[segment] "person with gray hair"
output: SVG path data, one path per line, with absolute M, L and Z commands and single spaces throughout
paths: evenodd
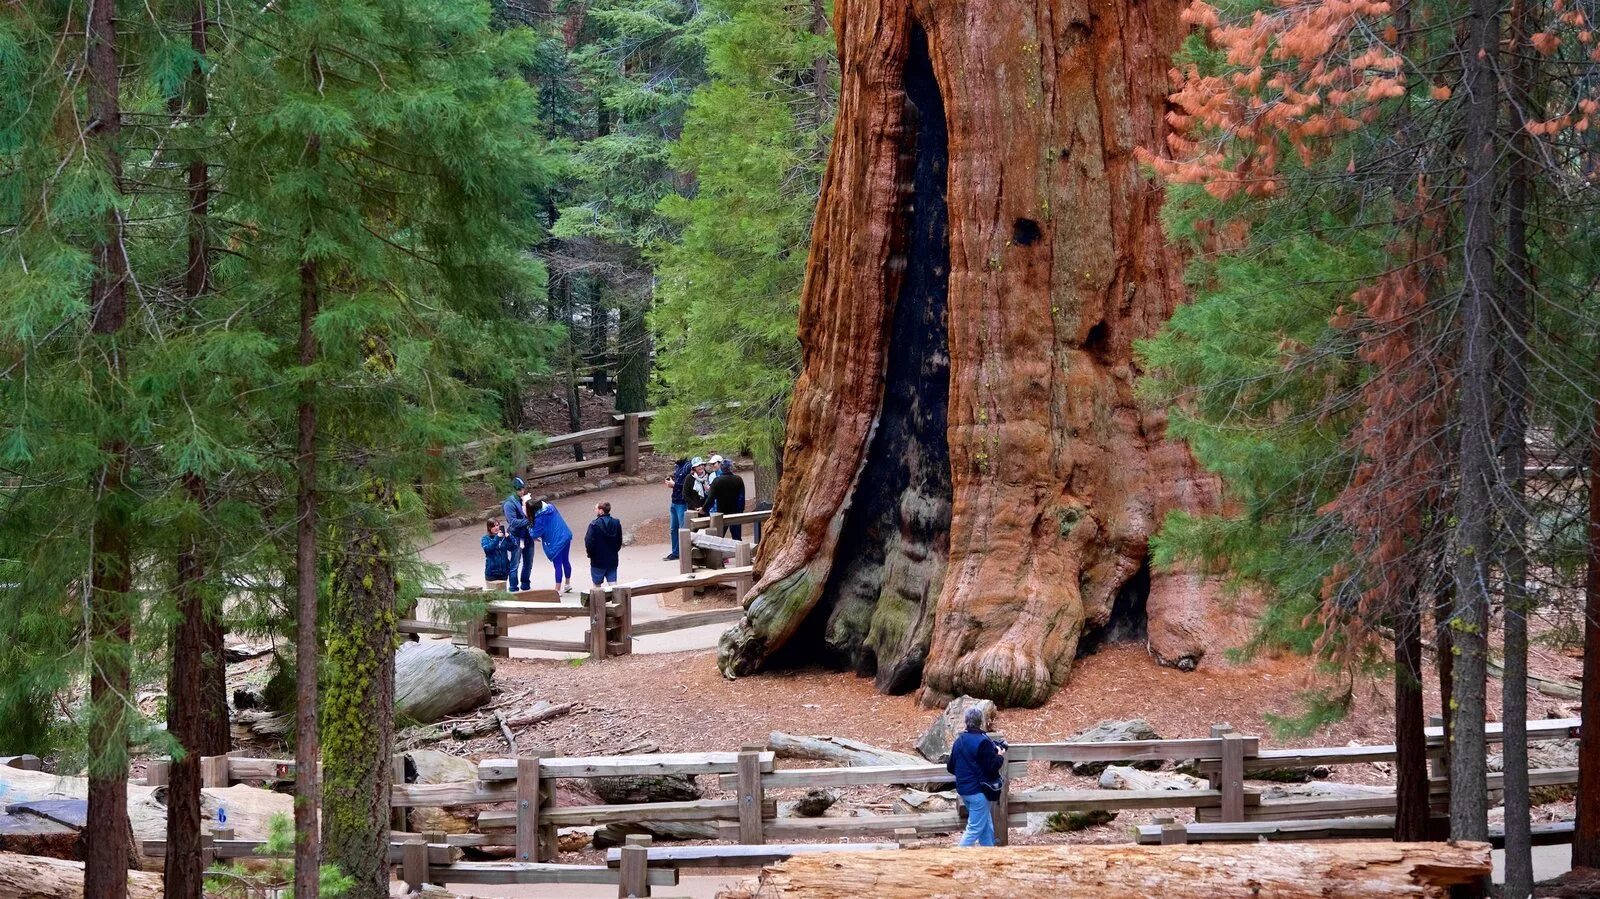
M 965 712 L 965 731 L 957 736 L 951 747 L 947 770 L 955 776 L 956 791 L 967 810 L 966 827 L 957 846 L 995 846 L 995 833 L 989 804 L 999 799 L 1001 790 L 1000 773 L 1004 764 L 1005 743 L 990 736 L 985 729 L 985 716 L 981 707 L 971 706 Z

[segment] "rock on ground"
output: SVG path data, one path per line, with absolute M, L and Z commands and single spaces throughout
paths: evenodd
M 1106 719 L 1067 740 L 1071 743 L 1124 742 L 1162 739 L 1151 724 L 1143 719 L 1132 719 L 1124 720 Z M 1072 773 L 1081 776 L 1097 776 L 1111 763 L 1103 762 L 1058 763 L 1069 767 Z M 1158 760 L 1132 762 L 1131 767 L 1145 771 L 1158 770 L 1163 764 Z
M 803 817 L 819 817 L 825 814 L 840 798 L 839 791 L 832 789 L 823 789 L 819 788 L 809 790 L 798 800 L 794 804 L 793 810 L 796 816 Z
M 918 752 L 930 762 L 943 763 L 947 761 L 953 741 L 965 728 L 965 715 L 967 709 L 975 706 L 983 710 L 986 726 L 990 726 L 997 708 L 992 701 L 964 695 L 951 700 L 941 714 L 932 722 L 919 741 Z
M 445 641 L 402 643 L 395 655 L 395 712 L 397 720 L 420 724 L 434 723 L 448 715 L 474 708 L 490 701 L 493 661 L 480 649 L 457 646 Z

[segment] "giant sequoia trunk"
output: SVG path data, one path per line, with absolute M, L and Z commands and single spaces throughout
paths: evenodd
M 1150 645 L 1167 662 L 1195 661 L 1207 648 L 1201 612 L 1213 587 L 1193 576 L 1147 568 L 1148 538 L 1166 510 L 1213 508 L 1217 488 L 1163 432 L 1163 418 L 1134 403 L 1131 342 L 1154 332 L 1183 297 L 1180 261 L 1163 242 L 1157 215 L 1161 194 L 1142 177 L 1132 151 L 1161 146 L 1169 58 L 1184 34 L 1180 0 L 1073 2 L 1069 0 L 838 0 L 842 80 L 838 124 L 814 235 L 800 318 L 806 361 L 791 406 L 782 482 L 745 620 L 722 639 L 721 667 L 730 677 L 751 673 L 776 660 L 831 662 L 873 675 L 885 692 L 927 688 L 929 699 L 964 692 L 1011 704 L 1039 704 L 1063 681 L 1086 631 L 1106 626 L 1118 611 L 1148 611 Z

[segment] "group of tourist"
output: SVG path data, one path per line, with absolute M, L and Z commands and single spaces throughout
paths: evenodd
M 555 589 L 562 593 L 571 592 L 572 568 L 570 550 L 573 534 L 556 507 L 548 501 L 533 498 L 522 478 L 513 478 L 513 491 L 502 504 L 503 520 L 489 519 L 486 523 L 486 534 L 479 540 L 485 556 L 485 580 L 489 590 L 501 589 L 516 592 L 530 590 L 535 543 L 541 545 L 554 570 Z M 595 515 L 586 532 L 585 545 L 593 585 L 617 582 L 623 535 L 621 523 L 612 516 L 610 503 L 602 502 L 595 505 Z
M 719 455 L 714 454 L 709 457 L 680 458 L 675 462 L 673 474 L 664 481 L 671 490 L 669 531 L 670 551 L 665 560 L 677 560 L 680 556 L 679 531 L 685 527 L 690 510 L 706 513 L 734 514 L 745 511 L 746 493 L 743 478 L 736 472 L 732 462 Z M 742 526 L 734 525 L 728 529 L 735 540 L 742 539 Z

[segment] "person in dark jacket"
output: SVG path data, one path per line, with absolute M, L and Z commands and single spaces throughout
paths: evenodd
M 995 836 L 989 803 L 999 795 L 990 795 L 991 787 L 997 785 L 1004 762 L 1004 745 L 991 738 L 984 728 L 983 710 L 975 706 L 968 708 L 965 714 L 965 731 L 957 736 L 951 748 L 947 770 L 955 776 L 956 791 L 967 810 L 966 828 L 957 846 L 995 846 Z
M 745 508 L 745 485 L 743 479 L 735 470 L 731 461 L 721 460 L 719 471 L 710 485 L 710 502 L 708 511 L 729 515 L 743 512 Z M 732 538 L 736 540 L 742 539 L 742 525 L 733 525 L 728 529 Z
M 611 515 L 611 503 L 602 501 L 595 506 L 596 517 L 589 524 L 585 538 L 585 548 L 590 562 L 592 583 L 597 587 L 604 581 L 614 584 L 618 582 L 619 554 L 623 544 L 623 530 L 619 521 Z
M 506 528 L 493 518 L 486 521 L 486 534 L 481 538 L 480 543 L 485 556 L 485 576 L 486 588 L 490 590 L 502 590 L 506 588 L 511 568 L 511 557 L 515 550 L 515 540 L 508 533 Z
M 686 488 L 693 475 L 693 468 L 691 460 L 687 458 L 679 458 L 676 463 L 672 475 L 666 479 L 666 485 L 671 488 L 669 523 L 670 552 L 663 560 L 668 561 L 677 560 L 680 554 L 679 531 L 686 526 L 688 503 Z
M 533 540 L 530 530 L 531 523 L 525 511 L 526 484 L 520 477 L 513 478 L 513 493 L 501 504 L 508 534 L 513 540 L 508 567 L 509 591 L 516 592 L 531 589 L 531 573 L 533 561 Z

